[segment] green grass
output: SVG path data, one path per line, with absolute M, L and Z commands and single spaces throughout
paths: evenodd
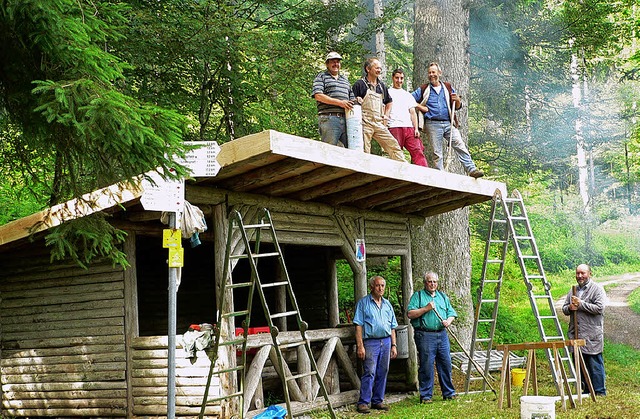
M 628 302 L 631 309 L 632 310 L 637 313 L 640 314 L 640 288 L 637 289 L 633 291 L 632 291 L 630 295 L 629 294 Z
M 607 396 L 598 398 L 595 403 L 588 398 L 584 398 L 582 404 L 573 409 L 567 401 L 567 410 L 563 411 L 560 401 L 555 404 L 556 417 L 564 419 L 629 418 L 640 417 L 640 352 L 627 346 L 606 342 L 604 354 L 607 374 Z M 338 418 L 378 417 L 404 419 L 453 418 L 487 419 L 492 418 L 520 418 L 520 396 L 524 394 L 522 388 L 512 387 L 512 407 L 507 407 L 507 396 L 503 400 L 503 409 L 498 409 L 498 398 L 491 392 L 471 394 L 460 394 L 456 401 L 441 401 L 439 386 L 436 386 L 433 404 L 420 405 L 416 393 L 401 401 L 392 404 L 389 412 L 373 411 L 367 416 L 356 413 L 354 404 L 337 410 Z M 538 373 L 539 395 L 546 396 L 556 396 L 555 387 L 552 383 L 548 361 L 542 356 L 538 356 Z M 454 380 L 459 393 L 462 388 L 463 376 L 459 371 L 454 370 Z M 325 412 L 317 412 L 311 415 L 314 418 L 326 418 L 330 416 Z M 492 383 L 497 392 L 499 390 L 499 381 Z M 532 395 L 532 388 L 530 383 L 528 395 Z

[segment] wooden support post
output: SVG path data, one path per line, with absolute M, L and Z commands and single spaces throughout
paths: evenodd
M 402 304 L 404 323 L 408 325 L 407 336 L 408 334 L 408 353 L 406 372 L 406 382 L 410 387 L 418 388 L 418 373 L 417 350 L 414 339 L 409 338 L 409 336 L 413 336 L 413 329 L 407 316 L 406 309 L 408 307 L 409 301 L 413 293 L 412 263 L 411 252 L 411 247 L 410 243 L 407 243 L 407 254 L 401 257 L 402 273 Z
M 332 255 L 329 251 L 325 251 L 326 259 L 326 263 L 328 274 L 328 327 L 335 327 L 340 323 L 339 310 L 338 283 L 336 262 Z

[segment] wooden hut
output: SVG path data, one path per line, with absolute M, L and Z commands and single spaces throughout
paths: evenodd
M 167 416 L 167 250 L 162 248 L 161 212 L 145 211 L 140 202 L 142 191 L 131 181 L 88 194 L 86 202 L 74 200 L 0 227 L 0 375 L 3 416 L 108 416 L 131 417 Z M 177 299 L 177 335 L 194 323 L 214 323 L 216 310 L 216 289 L 222 281 L 229 210 L 235 209 L 249 219 L 262 207 L 270 210 L 303 317 L 310 325 L 309 337 L 321 349 L 332 341 L 329 390 L 334 404 L 354 403 L 357 398 L 357 376 L 348 365 L 354 328 L 339 326 L 336 260 L 345 259 L 354 273 L 356 299 L 366 294 L 366 263 L 355 260 L 355 239 L 365 239 L 367 256 L 401 256 L 403 268 L 402 294 L 405 308 L 412 291 L 410 225 L 423 222 L 426 217 L 491 199 L 497 188 L 506 196 L 504 184 L 425 168 L 268 130 L 224 144 L 217 158 L 222 168 L 216 176 L 186 181 L 186 200 L 203 210 L 209 229 L 200 235 L 202 245 L 192 248 L 185 246 L 184 264 Z M 109 213 L 112 225 L 128 233 L 124 247 L 130 266 L 127 270 L 99 260 L 84 269 L 68 261 L 52 262 L 43 238 L 53 226 L 99 211 Z M 210 361 L 205 351 L 189 359 L 179 346 L 176 361 L 176 416 L 196 416 L 199 410 Z M 404 383 L 416 388 L 416 349 L 410 345 L 408 359 L 396 360 L 407 373 Z M 223 404 L 207 408 L 208 417 L 229 415 Z M 249 346 L 257 348 L 270 341 L 257 334 L 249 340 Z M 226 351 L 226 362 L 235 363 L 235 351 Z M 296 410 L 303 411 L 311 405 L 299 399 Z M 217 392 L 229 391 L 227 383 L 217 383 Z M 267 263 L 263 275 L 277 275 Z M 310 398 L 301 382 L 301 399 Z M 260 326 L 260 316 L 256 314 L 251 326 Z M 265 369 L 261 375 L 267 383 L 270 375 Z M 263 404 L 258 396 L 255 406 Z

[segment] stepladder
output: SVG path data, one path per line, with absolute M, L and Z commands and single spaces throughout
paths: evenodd
M 497 190 L 493 199 L 482 271 L 475 308 L 475 315 L 470 352 L 472 356 L 478 351 L 484 353 L 488 369 L 494 349 L 494 338 L 506 260 L 509 256 L 508 248 L 511 244 L 526 287 L 528 297 L 542 342 L 564 342 L 565 338 L 561 325 L 556 313 L 554 300 L 551 294 L 551 285 L 547 280 L 540 255 L 523 199 L 518 190 L 514 191 L 511 197 L 503 197 L 501 192 Z M 563 344 L 544 348 L 559 395 L 576 393 L 579 385 L 576 379 L 576 370 L 568 348 Z M 474 380 L 471 370 L 467 370 L 465 385 L 466 392 Z M 566 378 L 559 376 L 565 371 Z M 504 352 L 504 356 L 509 357 L 509 352 Z
M 211 362 L 200 413 L 202 419 L 207 406 L 218 403 L 234 417 L 242 418 L 246 416 L 251 405 L 251 400 L 260 384 L 261 373 L 268 358 L 280 378 L 288 418 L 293 418 L 292 399 L 309 402 L 327 410 L 331 418 L 336 417 L 307 335 L 308 325 L 302 318 L 285 263 L 270 213 L 265 207 L 258 210 L 250 224 L 245 224 L 240 212 L 234 209 L 229 213 L 222 286 L 217 296 L 217 326 L 211 350 Z M 261 316 L 270 339 L 258 349 L 254 356 L 247 357 L 247 343 L 251 326 L 252 314 L 256 309 L 262 311 Z M 292 351 L 298 359 L 303 358 L 304 369 L 291 367 L 288 361 Z M 295 338 L 280 339 L 282 328 L 289 331 L 296 330 Z M 301 382 L 315 381 L 308 393 L 300 391 Z M 217 388 L 225 387 L 231 389 L 220 394 L 210 395 L 216 383 L 221 384 Z M 237 263 L 243 263 L 246 269 L 239 275 L 231 275 Z M 227 355 L 237 353 L 237 357 L 227 356 L 229 366 L 225 365 L 220 354 L 226 347 Z M 258 269 L 259 263 L 267 264 L 272 268 L 269 275 Z

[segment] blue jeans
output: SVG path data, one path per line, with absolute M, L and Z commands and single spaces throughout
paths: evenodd
M 605 379 L 606 379 L 604 364 L 602 353 L 592 355 L 582 354 L 585 364 L 590 376 L 594 390 L 596 395 L 606 395 Z M 583 380 L 583 391 L 589 391 L 585 383 Z
M 346 121 L 345 117 L 329 115 L 318 115 L 318 122 L 321 141 L 329 144 L 347 147 L 347 142 Z
M 477 168 L 476 167 L 465 144 L 462 139 L 460 132 L 457 128 L 451 126 L 450 121 L 441 121 L 425 120 L 424 129 L 432 145 L 434 152 L 434 162 L 437 169 L 444 170 L 443 153 L 443 147 L 448 147 L 449 139 L 451 136 L 452 149 L 456 154 L 466 173 L 468 173 Z
M 418 374 L 420 399 L 432 399 L 433 395 L 434 377 L 434 362 L 436 365 L 439 381 L 443 397 L 451 397 L 455 395 L 455 389 L 453 385 L 451 376 L 452 368 L 450 353 L 450 344 L 446 329 L 438 332 L 429 332 L 416 329 L 414 332 L 414 340 L 418 351 L 419 367 Z
M 383 402 L 386 389 L 386 384 L 390 361 L 391 337 L 367 339 L 363 341 L 365 349 L 365 358 L 363 362 L 363 374 L 361 380 L 360 396 L 358 404 L 379 404 Z

